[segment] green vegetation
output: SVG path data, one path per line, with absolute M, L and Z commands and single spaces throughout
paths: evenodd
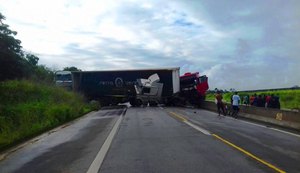
M 77 68 L 77 67 L 71 66 L 73 67 L 67 67 L 63 68 L 63 71 L 80 71 L 82 70 Z
M 47 130 L 55 127 L 61 124 L 76 118 L 92 110 L 99 109 L 99 103 L 97 102 L 87 105 L 84 101 L 83 97 L 79 95 L 54 86 L 53 81 L 55 72 L 44 65 L 38 65 L 39 58 L 36 56 L 23 50 L 21 45 L 21 41 L 15 38 L 17 32 L 10 29 L 8 25 L 4 23 L 5 17 L 0 12 L 0 151 L 21 141 L 41 133 Z M 81 70 L 72 66 L 70 67 L 66 67 L 65 70 Z
M 28 138 L 66 122 L 76 118 L 90 111 L 92 107 L 84 103 L 83 97 L 77 94 L 56 87 L 43 84 L 36 84 L 32 82 L 23 80 L 24 81 L 8 81 L 0 83 L 0 150 Z
M 289 89 L 291 90 L 281 90 L 273 91 L 255 92 L 239 92 L 238 94 L 241 96 L 249 95 L 250 96 L 256 93 L 258 95 L 269 95 L 273 94 L 280 97 L 281 108 L 288 109 L 300 109 L 300 90 L 295 90 Z M 230 103 L 230 99 L 232 94 L 228 92 L 223 94 L 224 101 Z M 210 101 L 214 101 L 214 93 L 210 93 L 206 95 L 206 100 Z
M 0 81 L 8 80 L 21 79 L 28 79 L 40 82 L 42 81 L 44 82 L 51 83 L 54 77 L 54 73 L 50 69 L 43 65 L 38 65 L 39 58 L 31 53 L 26 52 L 22 50 L 21 41 L 15 38 L 17 32 L 10 29 L 8 25 L 4 23 L 5 17 L 0 12 Z M 72 67 L 73 69 L 76 67 Z
M 4 23 L 5 17 L 0 12 L 0 151 L 21 141 L 41 133 L 47 130 L 55 127 L 61 124 L 76 118 L 92 110 L 99 109 L 99 103 L 97 102 L 87 105 L 84 101 L 83 97 L 79 95 L 54 86 L 53 81 L 55 72 L 44 65 L 38 65 L 39 58 L 36 56 L 23 50 L 21 45 L 21 41 L 15 38 L 17 32 L 10 29 L 8 25 Z M 65 70 L 73 70 L 71 71 L 81 70 L 72 66 L 70 67 L 66 67 Z

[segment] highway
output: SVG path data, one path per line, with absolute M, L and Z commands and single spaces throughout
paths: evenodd
M 121 107 L 102 110 L 90 113 L 81 118 L 62 126 L 29 141 L 12 150 L 2 154 L 0 158 L 0 173 L 7 173 L 13 172 L 20 173 L 47 172 L 72 173 L 84 173 L 89 172 L 110 173 L 114 172 L 121 173 L 146 173 L 169 172 L 175 173 L 204 172 L 243 172 L 247 173 L 272 172 L 300 172 L 300 135 L 268 127 L 243 120 L 223 116 L 219 117 L 216 113 L 199 109 L 172 107 L 161 107 L 127 108 Z

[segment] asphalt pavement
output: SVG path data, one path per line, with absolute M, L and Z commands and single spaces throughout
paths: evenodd
M 111 109 L 109 110 L 101 110 L 97 112 L 93 112 L 75 121 L 62 126 L 38 137 L 26 143 L 16 151 L 12 150 L 6 155 L 4 159 L 0 161 L 0 173 L 12 173 L 10 172 L 19 173 L 85 173 L 88 169 L 112 128 L 118 118 L 122 113 L 123 109 Z
M 102 173 L 133 173 L 137 172 L 150 173 L 170 172 L 174 173 L 205 172 L 243 172 L 247 173 L 272 172 L 300 172 L 300 135 L 287 132 L 242 120 L 229 117 L 219 116 L 215 113 L 199 109 L 173 107 L 160 107 L 128 108 L 126 114 L 122 115 L 126 109 L 115 107 L 91 113 L 75 121 L 62 126 L 27 142 L 16 150 L 11 150 L 0 162 L 0 173 L 18 172 L 31 173 L 49 172 L 70 173 L 85 173 L 91 170 Z M 106 145 L 107 151 L 101 152 Z M 96 158 L 104 158 L 101 162 Z M 110 138 L 111 143 L 106 141 Z M 114 130 L 116 134 L 111 135 Z
M 125 118 L 122 123 L 118 133 L 114 140 L 102 166 L 99 173 L 120 172 L 124 173 L 145 172 L 153 173 L 160 172 L 232 172 L 274 172 L 274 169 L 267 166 L 243 153 L 213 136 L 211 134 L 217 134 L 229 140 L 234 139 L 240 140 L 238 144 L 245 144 L 245 149 L 249 146 L 251 150 L 257 147 L 257 150 L 263 154 L 262 158 L 274 157 L 277 161 L 277 153 L 268 153 L 268 151 L 263 152 L 258 147 L 275 147 L 269 139 L 268 143 L 259 143 L 260 145 L 252 145 L 257 138 L 252 138 L 249 133 L 242 134 L 244 132 L 237 129 L 242 128 L 250 128 L 255 129 L 260 126 L 251 125 L 231 118 L 220 118 L 214 113 L 203 110 L 179 108 L 155 108 L 148 107 L 144 108 L 134 108 L 128 109 Z M 284 168 L 291 170 L 291 172 L 298 172 L 298 167 L 294 163 L 300 160 L 298 149 L 292 147 L 299 146 L 300 141 L 297 137 L 285 135 L 280 133 L 279 137 L 283 137 L 283 140 L 289 139 L 294 143 L 290 145 L 294 155 L 289 166 L 281 165 Z M 198 130 L 183 122 L 183 120 L 188 118 L 193 119 L 193 123 L 198 127 L 205 129 L 211 133 L 208 135 Z M 259 130 L 252 131 L 253 136 L 259 135 Z M 279 132 L 273 131 L 269 131 L 270 134 Z M 170 112 L 174 113 L 179 116 L 173 116 Z M 251 132 L 251 129 L 249 129 L 245 132 Z
M 191 121 L 197 125 L 209 131 L 213 134 L 216 134 L 236 145 L 242 148 L 261 159 L 287 172 L 300 172 L 300 135 L 274 129 L 267 126 L 246 121 L 245 120 L 235 119 L 231 117 L 219 116 L 218 117 L 216 113 L 204 110 L 184 108 L 173 108 L 168 111 L 173 111 L 184 116 Z

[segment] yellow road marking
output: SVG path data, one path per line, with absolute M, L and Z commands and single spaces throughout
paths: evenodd
M 187 121 L 187 119 L 173 112 L 169 112 L 172 116 L 180 120 L 180 121 L 185 122 Z
M 261 159 L 247 151 L 226 140 L 219 136 L 215 134 L 213 134 L 211 135 L 218 139 L 232 147 L 236 149 L 250 157 L 259 162 L 267 166 L 280 173 L 286 173 L 286 172 L 267 162 Z M 173 112 L 169 112 L 170 116 L 171 115 L 175 118 L 180 120 L 181 121 L 186 123 L 189 122 L 188 119 L 181 115 L 177 114 Z
M 211 134 L 215 137 L 225 143 L 236 149 L 250 157 L 269 167 L 276 171 L 280 173 L 286 173 L 286 172 L 282 170 L 267 162 L 259 158 L 247 151 L 241 148 L 226 140 L 215 134 Z

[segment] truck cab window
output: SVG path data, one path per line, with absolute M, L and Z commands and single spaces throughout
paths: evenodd
M 204 76 L 199 77 L 199 83 L 202 83 L 207 82 L 207 78 L 205 74 Z

